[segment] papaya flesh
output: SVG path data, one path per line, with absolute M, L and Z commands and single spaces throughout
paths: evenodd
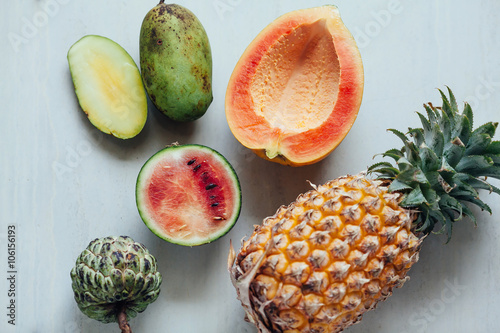
M 200 21 L 191 11 L 184 7 L 176 4 L 166 4 L 161 0 L 159 4 L 150 10 L 143 20 L 140 33 L 140 61 L 141 73 L 146 90 L 155 107 L 174 121 L 191 121 L 199 118 L 204 115 L 213 100 L 212 87 L 212 62 L 211 49 L 206 31 Z
M 261 31 L 246 49 L 236 65 L 230 78 L 226 92 L 225 107 L 226 117 L 231 131 L 239 142 L 263 158 L 286 165 L 299 166 L 315 163 L 323 159 L 337 147 L 350 130 L 357 116 L 362 100 L 364 81 L 362 60 L 354 39 L 342 21 L 338 9 L 331 5 L 293 11 L 278 18 Z

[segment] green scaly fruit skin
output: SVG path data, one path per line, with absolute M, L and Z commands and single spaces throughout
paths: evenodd
M 124 311 L 128 320 L 146 309 L 148 305 L 156 300 L 159 296 L 162 279 L 161 275 L 157 270 L 156 260 L 142 244 L 135 242 L 130 237 L 124 236 L 117 237 L 112 236 L 93 240 L 77 259 L 75 265 L 70 272 L 75 300 L 80 310 L 90 318 L 106 323 L 117 322 L 119 312 Z
M 173 4 L 164 4 L 162 0 L 159 4 L 149 11 L 143 21 L 140 33 L 140 61 L 141 73 L 146 90 L 150 98 L 156 107 L 168 117 L 173 120 L 183 122 L 196 120 L 205 114 L 213 99 L 212 88 L 212 61 L 211 50 L 207 34 L 203 26 L 196 16 L 189 10 L 179 5 Z

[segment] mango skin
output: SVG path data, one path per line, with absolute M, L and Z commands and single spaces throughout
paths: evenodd
M 199 20 L 191 11 L 184 7 L 176 4 L 164 4 L 162 0 L 159 4 L 149 11 L 142 23 L 140 34 L 140 60 L 141 74 L 147 93 L 157 109 L 173 120 L 183 122 L 195 120 L 204 115 L 213 99 L 212 88 L 212 62 L 211 49 L 206 31 Z

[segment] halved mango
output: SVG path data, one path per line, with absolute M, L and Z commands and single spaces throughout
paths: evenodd
M 105 37 L 94 35 L 88 35 L 76 42 L 70 49 L 67 56 L 71 74 L 79 104 L 93 125 L 103 132 L 122 139 L 132 138 L 142 131 L 147 118 L 147 98 L 138 67 L 128 53 L 117 43 Z
M 243 53 L 232 74 L 227 87 L 225 105 L 227 121 L 232 132 L 238 141 L 265 159 L 287 165 L 298 166 L 314 163 L 324 158 L 339 145 L 351 128 L 357 116 L 361 104 L 364 82 L 362 60 L 356 44 L 351 34 L 341 20 L 338 9 L 334 6 L 325 6 L 293 11 L 278 18 L 260 32 Z

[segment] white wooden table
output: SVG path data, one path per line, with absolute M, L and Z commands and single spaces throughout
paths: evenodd
M 102 324 L 87 318 L 79 311 L 73 298 L 69 273 L 76 258 L 92 239 L 110 235 L 128 235 L 145 244 L 158 259 L 164 282 L 159 300 L 130 322 L 136 332 L 256 333 L 256 329 L 243 320 L 244 316 L 225 268 L 230 238 L 238 245 L 241 238 L 251 233 L 252 226 L 309 188 L 307 180 L 317 183 L 345 174 L 362 170 L 372 163 L 372 156 L 400 143 L 386 128 L 404 129 L 420 125 L 414 111 L 422 110 L 422 103 L 430 101 L 439 104 L 438 88 L 451 87 L 459 101 L 469 100 L 476 112 L 475 125 L 491 120 L 500 121 L 500 39 L 498 18 L 500 2 L 492 0 L 477 1 L 338 0 L 337 4 L 346 24 L 358 41 L 365 67 L 365 93 L 359 116 L 350 133 L 334 153 L 320 163 L 302 168 L 289 168 L 262 160 L 240 145 L 229 131 L 224 114 L 224 98 L 227 81 L 241 53 L 260 30 L 278 16 L 292 10 L 326 4 L 324 0 L 295 1 L 287 0 L 236 0 L 178 1 L 196 14 L 204 25 L 210 38 L 214 62 L 214 101 L 204 117 L 190 124 L 176 124 L 167 120 L 151 106 L 146 127 L 138 137 L 125 142 L 102 134 L 87 121 L 76 100 L 66 58 L 69 47 L 85 34 L 98 34 L 111 38 L 123 46 L 138 63 L 139 31 L 143 17 L 156 1 L 29 0 L 3 2 L 0 17 L 0 98 L 1 104 L 0 149 L 0 332 L 118 332 L 118 326 Z M 426 241 L 418 264 L 412 268 L 410 281 L 348 332 L 497 332 L 500 307 L 500 197 L 482 193 L 496 215 L 479 212 L 477 229 L 469 221 L 456 226 L 452 241 L 446 246 L 444 237 L 435 236 Z M 162 147 L 176 141 L 182 143 L 201 143 L 215 148 L 229 159 L 239 175 L 243 191 L 242 215 L 230 234 L 214 243 L 194 248 L 181 247 L 164 242 L 151 233 L 142 222 L 136 209 L 134 191 L 137 174 L 144 161 Z M 8 264 L 8 226 L 15 226 L 15 272 L 12 280 Z M 15 303 L 15 326 L 7 324 L 11 298 Z M 10 282 L 14 285 L 15 298 L 9 296 Z

